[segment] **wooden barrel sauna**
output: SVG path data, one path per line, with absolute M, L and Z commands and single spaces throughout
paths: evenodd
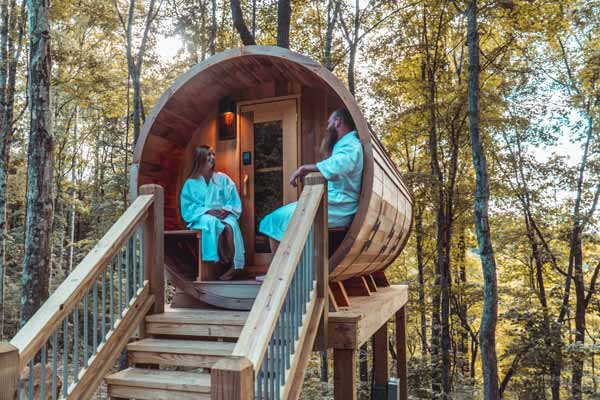
M 354 98 L 339 79 L 314 60 L 282 48 L 258 46 L 248 46 L 217 54 L 193 67 L 174 82 L 159 99 L 144 124 L 135 149 L 131 177 L 132 193 L 136 193 L 139 186 L 151 183 L 159 184 L 165 188 L 164 226 L 166 231 L 186 230 L 179 211 L 179 196 L 181 188 L 189 173 L 193 148 L 200 144 L 209 144 L 215 149 L 217 169 L 224 172 L 234 180 L 242 197 L 244 209 L 240 222 L 246 243 L 246 264 L 251 265 L 268 264 L 270 255 L 265 248 L 265 238 L 259 236 L 255 228 L 262 216 L 276 207 L 298 198 L 299 192 L 285 183 L 297 165 L 319 161 L 319 146 L 326 129 L 327 118 L 332 111 L 343 106 L 347 107 L 353 116 L 364 151 L 364 168 L 359 208 L 350 226 L 341 231 L 331 232 L 330 277 L 331 282 L 383 271 L 401 252 L 409 236 L 412 223 L 412 198 L 400 173 L 367 123 Z M 167 237 L 165 247 L 166 268 L 172 282 L 188 294 L 213 304 L 227 302 L 219 293 L 196 284 L 194 253 L 198 248 L 193 243 Z M 231 308 L 246 308 L 250 299 L 230 299 Z

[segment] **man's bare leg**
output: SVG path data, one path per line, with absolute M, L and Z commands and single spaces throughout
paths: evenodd
M 280 242 L 274 239 L 269 237 L 269 243 L 270 245 L 271 253 L 275 254 L 277 250 L 280 243 Z

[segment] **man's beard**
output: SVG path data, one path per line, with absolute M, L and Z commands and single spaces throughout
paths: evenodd
M 327 128 L 326 134 L 321 144 L 321 152 L 323 155 L 328 156 L 332 153 L 334 146 L 338 139 L 337 129 L 333 126 Z

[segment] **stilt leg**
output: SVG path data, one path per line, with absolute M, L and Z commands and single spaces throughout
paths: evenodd
M 357 400 L 357 383 L 356 378 L 357 358 L 356 349 L 334 349 L 334 400 Z
M 388 400 L 387 387 L 389 377 L 388 360 L 388 339 L 387 322 L 375 333 L 374 352 L 374 367 L 375 381 L 374 400 Z
M 406 344 L 406 305 L 397 312 L 395 317 L 396 323 L 396 339 L 398 359 L 397 362 L 397 374 L 400 381 L 400 400 L 408 400 L 407 375 Z

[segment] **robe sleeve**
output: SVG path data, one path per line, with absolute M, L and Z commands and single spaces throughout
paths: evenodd
M 205 214 L 210 209 L 205 206 L 205 196 L 196 189 L 194 187 L 193 183 L 188 179 L 183 186 L 180 197 L 180 202 L 182 218 L 185 220 L 189 227 L 200 220 L 201 216 Z
M 225 184 L 224 193 L 225 195 L 223 209 L 231 213 L 237 218 L 239 218 L 242 212 L 242 206 L 240 198 L 236 187 L 233 181 L 228 177 L 224 175 Z
M 350 143 L 348 143 L 336 148 L 330 157 L 317 163 L 316 166 L 327 181 L 335 181 L 339 179 L 341 175 L 347 174 L 354 170 L 358 162 L 360 157 L 362 157 L 362 152 Z

